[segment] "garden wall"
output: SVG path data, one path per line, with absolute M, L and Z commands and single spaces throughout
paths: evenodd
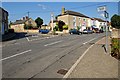
M 24 32 L 35 33 L 39 33 L 39 30 L 24 30 Z
M 120 38 L 120 29 L 112 29 L 111 36 L 113 38 Z

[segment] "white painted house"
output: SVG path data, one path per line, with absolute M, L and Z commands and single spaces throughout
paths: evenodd
M 94 27 L 99 29 L 100 30 L 101 29 L 105 31 L 105 26 L 107 25 L 106 21 L 99 18 L 93 18 L 92 23 L 93 21 L 92 25 L 93 23 Z

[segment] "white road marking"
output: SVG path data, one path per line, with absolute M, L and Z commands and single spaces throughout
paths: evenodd
M 79 58 L 75 63 L 69 70 L 65 75 L 64 75 L 62 80 L 66 80 L 76 67 L 80 62 L 85 55 L 89 50 L 90 49 L 97 43 L 101 40 L 102 39 L 99 40 L 94 44 L 89 47 L 82 55 L 82 56 L 79 57 Z
M 52 37 L 47 37 L 34 39 L 28 41 L 33 41 L 38 40 L 47 39 L 55 37 L 58 37 L 56 36 L 50 36 Z
M 1 59 L 0 60 L 1 61 L 2 61 L 15 57 L 26 53 L 32 51 L 31 49 L 26 51 L 25 51 L 11 56 Z
M 26 37 L 27 41 L 30 41 L 28 37 Z
M 37 36 L 31 36 L 34 37 L 39 37 Z
M 83 43 L 84 44 L 86 44 L 98 38 L 94 38 L 88 41 Z
M 29 40 L 30 41 L 40 40 L 48 38 L 49 37 L 44 37 L 46 38 L 40 38 Z
M 54 42 L 44 45 L 44 46 L 48 46 L 56 44 L 62 42 L 62 40 Z

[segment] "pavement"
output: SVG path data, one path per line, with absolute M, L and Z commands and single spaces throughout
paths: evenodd
M 120 79 L 120 74 L 118 74 L 119 69 L 118 71 L 119 65 L 118 67 L 119 62 L 118 60 L 110 56 L 110 39 L 108 36 L 108 45 L 109 43 L 108 47 L 109 45 L 108 49 L 109 47 L 107 54 L 105 51 L 103 47 L 104 43 L 105 45 L 105 40 L 106 39 L 105 37 L 101 39 L 94 44 L 89 47 L 89 48 L 85 53 L 83 57 L 82 55 L 82 59 L 80 55 L 80 57 L 76 63 L 71 67 L 64 77 L 65 78 L 80 78 L 77 80 L 96 80 L 98 78 L 100 80 L 116 80 Z

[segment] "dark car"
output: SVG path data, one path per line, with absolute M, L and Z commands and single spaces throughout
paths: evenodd
M 100 29 L 99 32 L 101 33 L 105 32 L 104 31 Z
M 49 33 L 50 30 L 46 29 L 40 29 L 39 32 L 43 34 L 45 34 Z
M 68 33 L 73 34 L 78 34 L 78 35 L 83 33 L 76 29 L 72 29 L 68 31 L 70 32 Z
M 83 32 L 83 34 L 92 34 L 94 32 L 91 30 L 84 29 Z

